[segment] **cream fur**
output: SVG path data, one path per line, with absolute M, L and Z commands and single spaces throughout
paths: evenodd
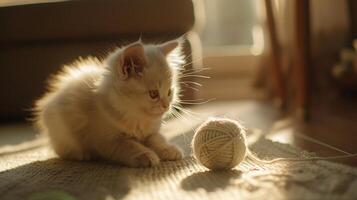
M 163 116 L 170 109 L 170 105 L 176 101 L 179 90 L 177 82 L 178 67 L 182 64 L 182 60 L 178 53 L 177 42 L 174 41 L 159 45 L 145 45 L 139 42 L 118 49 L 109 55 L 105 60 L 101 61 L 95 58 L 81 59 L 70 66 L 64 66 L 62 71 L 51 79 L 49 90 L 41 99 L 36 102 L 36 123 L 41 132 L 48 134 L 53 148 L 58 155 L 65 159 L 86 160 L 99 157 L 134 167 L 157 165 L 162 160 L 173 160 L 180 159 L 182 155 L 179 149 L 172 145 L 167 143 L 165 139 L 159 132 Z M 160 96 L 159 100 L 152 100 L 149 94 L 149 90 L 158 90 Z M 129 62 L 145 62 L 145 64 L 139 65 Z M 123 70 L 125 65 L 132 67 L 127 71 Z M 173 89 L 172 94 L 167 96 L 169 89 Z

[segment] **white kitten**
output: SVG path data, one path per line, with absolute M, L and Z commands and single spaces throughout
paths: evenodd
M 64 159 L 85 160 L 99 157 L 135 167 L 156 165 L 162 160 L 176 160 L 182 158 L 181 150 L 167 142 L 159 132 L 163 116 L 170 108 L 177 98 L 179 92 L 177 81 L 179 64 L 183 62 L 180 56 L 176 56 L 178 45 L 178 41 L 171 41 L 160 45 L 148 45 L 137 42 L 119 49 L 112 53 L 103 61 L 92 58 L 77 61 L 72 65 L 64 67 L 61 73 L 53 77 L 50 82 L 50 91 L 37 101 L 35 107 L 36 123 L 40 131 L 48 134 L 52 145 L 56 153 Z

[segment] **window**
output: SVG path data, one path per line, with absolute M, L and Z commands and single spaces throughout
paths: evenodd
M 220 50 L 229 49 L 233 51 L 235 49 L 250 49 L 254 48 L 253 53 L 257 54 L 261 53 L 257 50 L 261 49 L 263 44 L 262 39 L 263 37 L 257 14 L 258 12 L 258 4 L 261 4 L 256 0 L 205 0 L 205 6 L 206 22 L 205 27 L 201 35 L 202 42 L 205 53 L 206 52 L 214 51 L 215 48 Z
M 203 63 L 204 67 L 211 68 L 204 73 L 212 78 L 205 80 L 197 80 L 205 86 L 199 93 L 199 98 L 204 98 L 208 99 L 212 98 L 231 99 L 243 98 L 255 96 L 257 94 L 250 89 L 259 63 L 259 59 L 264 47 L 263 37 L 263 33 L 260 22 L 261 6 L 264 6 L 263 2 L 256 0 L 205 0 L 205 11 L 206 19 L 205 26 L 201 34 L 201 38 L 203 49 Z M 227 86 L 223 92 L 221 86 Z

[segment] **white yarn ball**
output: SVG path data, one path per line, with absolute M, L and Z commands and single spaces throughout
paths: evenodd
M 245 134 L 246 134 L 245 128 L 238 122 L 234 120 L 223 118 L 211 118 L 202 124 L 195 132 L 192 143 L 194 156 L 201 164 L 210 169 L 215 170 L 230 169 L 234 167 L 240 163 L 245 157 L 247 151 Z

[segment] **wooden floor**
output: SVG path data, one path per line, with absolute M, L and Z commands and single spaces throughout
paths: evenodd
M 313 99 L 309 122 L 304 123 L 291 117 L 283 118 L 274 122 L 268 135 L 275 140 L 285 141 L 306 150 L 315 152 L 323 156 L 330 156 L 340 154 L 357 153 L 357 100 L 355 97 L 351 98 L 344 97 L 337 95 L 331 94 Z M 340 161 L 351 165 L 357 166 L 357 158 L 342 160 Z M 336 148 L 336 151 L 330 148 L 316 143 L 318 142 L 325 143 Z M 311 142 L 315 139 L 317 142 Z

